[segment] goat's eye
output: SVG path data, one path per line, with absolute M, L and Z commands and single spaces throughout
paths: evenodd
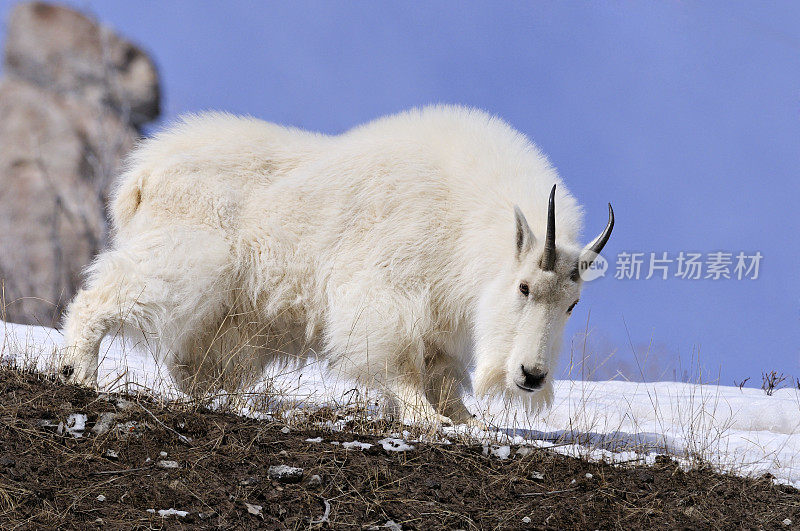
M 519 290 L 523 295 L 527 297 L 529 294 L 529 287 L 527 283 L 526 282 L 522 282 L 519 286 Z
M 575 306 L 576 306 L 578 302 L 577 300 L 571 304 L 568 309 L 567 312 L 568 315 L 571 314 Z

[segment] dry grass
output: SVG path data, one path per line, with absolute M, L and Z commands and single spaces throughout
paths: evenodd
M 283 420 L 257 420 L 176 404 L 165 405 L 137 396 L 99 395 L 89 390 L 53 383 L 39 375 L 1 369 L 0 378 L 0 527 L 148 528 L 173 527 L 362 528 L 394 521 L 406 529 L 516 529 L 529 526 L 544 528 L 717 528 L 744 527 L 779 528 L 784 518 L 800 519 L 800 492 L 775 486 L 771 482 L 716 474 L 705 468 L 686 471 L 666 457 L 652 467 L 618 466 L 566 457 L 550 450 L 513 448 L 508 460 L 486 456 L 482 445 L 414 443 L 414 451 L 386 452 L 378 442 L 385 432 L 403 428 L 383 421 L 347 420 L 341 432 L 324 429 L 315 422 L 342 418 L 331 410 L 318 410 L 303 421 L 319 427 L 305 429 L 287 428 Z M 85 413 L 88 422 L 81 438 L 39 425 L 43 418 L 62 423 L 74 412 Z M 267 470 L 278 463 L 304 468 L 303 481 L 291 484 L 270 479 Z M 117 428 L 98 434 L 91 431 L 103 413 L 114 413 Z M 172 508 L 188 511 L 187 517 L 164 517 L 146 511 Z M 374 445 L 367 450 L 345 449 L 341 443 L 355 440 Z M 160 459 L 177 460 L 179 469 L 162 469 L 156 465 Z M 251 515 L 245 503 L 262 508 Z M 318 523 L 324 512 L 329 507 L 327 523 Z M 305 442 L 319 436 L 322 442 Z M 356 436 L 350 429 L 365 432 Z
M 307 369 L 285 354 L 286 362 L 268 373 L 247 391 L 225 390 L 238 388 L 244 383 L 251 384 L 252 368 L 246 365 L 239 366 L 237 362 L 256 344 L 263 343 L 267 329 L 256 325 L 240 315 L 230 315 L 230 319 L 239 321 L 247 334 L 239 333 L 234 342 L 230 340 L 222 326 L 215 334 L 203 363 L 212 362 L 205 366 L 206 377 L 212 375 L 201 385 L 199 380 L 184 380 L 183 393 L 177 391 L 171 379 L 162 372 L 157 375 L 151 375 L 142 383 L 141 378 L 122 367 L 118 368 L 115 378 L 105 383 L 105 388 L 128 396 L 139 407 L 133 412 L 125 412 L 122 417 L 145 424 L 152 431 L 158 444 L 185 446 L 187 452 L 205 450 L 211 454 L 194 454 L 186 457 L 200 462 L 214 459 L 214 453 L 224 446 L 231 433 L 245 425 L 247 430 L 255 430 L 250 441 L 237 447 L 230 458 L 237 462 L 246 462 L 265 448 L 275 446 L 284 448 L 283 437 L 275 432 L 279 427 L 290 427 L 291 432 L 325 439 L 375 441 L 393 432 L 408 440 L 426 441 L 425 448 L 436 449 L 435 456 L 472 481 L 483 481 L 485 472 L 487 454 L 492 455 L 491 446 L 506 445 L 512 440 L 506 430 L 479 434 L 469 429 L 449 429 L 442 431 L 440 426 L 428 423 L 405 426 L 395 421 L 385 407 L 381 389 L 368 391 L 361 387 L 349 387 L 344 390 L 336 375 L 320 382 L 323 388 L 307 394 L 300 385 L 300 374 Z M 662 436 L 660 442 L 646 439 L 637 442 L 634 436 L 647 430 L 637 424 L 634 404 L 627 402 L 628 415 L 619 415 L 611 419 L 603 415 L 598 408 L 590 406 L 597 398 L 597 389 L 591 385 L 580 385 L 580 398 L 570 402 L 570 410 L 562 431 L 555 436 L 547 436 L 549 450 L 537 449 L 530 454 L 541 456 L 534 463 L 546 462 L 555 470 L 563 470 L 564 463 L 573 463 L 567 469 L 571 471 L 582 467 L 595 476 L 600 472 L 608 485 L 599 486 L 587 503 L 595 503 L 597 495 L 626 516 L 618 520 L 611 519 L 610 514 L 604 514 L 601 527 L 627 527 L 647 524 L 658 526 L 667 510 L 659 505 L 658 497 L 623 496 L 621 502 L 619 497 L 628 487 L 614 486 L 616 481 L 639 482 L 638 475 L 632 479 L 625 475 L 630 466 L 653 460 L 643 457 L 655 450 L 664 453 L 671 453 L 682 462 L 681 474 L 694 474 L 713 476 L 721 486 L 732 482 L 742 488 L 738 481 L 755 481 L 714 475 L 708 467 L 709 463 L 718 464 L 715 456 L 727 453 L 726 442 L 731 419 L 717 414 L 721 405 L 719 394 L 711 387 L 704 385 L 699 360 L 694 354 L 689 364 L 698 385 L 690 387 L 689 396 L 673 401 L 679 405 L 678 415 L 681 437 L 685 444 L 685 450 L 675 453 L 666 434 L 671 421 L 660 416 L 665 404 L 675 397 L 659 395 L 656 390 L 648 390 L 648 397 Z M 337 486 L 341 493 L 330 498 L 322 498 L 312 493 L 306 493 L 309 508 L 316 507 L 318 513 L 325 506 L 320 500 L 354 506 L 356 512 L 369 508 L 362 515 L 378 514 L 378 507 L 388 516 L 391 512 L 383 509 L 395 503 L 416 505 L 422 499 L 438 507 L 440 500 L 427 498 L 408 484 L 407 479 L 421 472 L 422 482 L 441 475 L 453 479 L 449 472 L 440 470 L 431 476 L 423 471 L 405 470 L 405 479 L 395 477 L 393 467 L 399 464 L 425 468 L 428 464 L 419 461 L 419 454 L 397 455 L 390 464 L 381 463 L 374 454 L 367 453 L 376 469 L 367 468 L 350 470 L 351 463 L 346 452 L 342 461 L 334 455 L 332 462 L 337 471 L 325 470 L 336 483 L 346 478 L 346 484 Z M 584 492 L 586 488 L 553 480 L 545 490 L 534 490 L 519 492 L 516 486 L 520 481 L 530 486 L 542 487 L 539 482 L 509 464 L 503 464 L 500 471 L 488 475 L 492 489 L 472 491 L 470 482 L 463 483 L 464 494 L 462 498 L 483 508 L 484 516 L 468 515 L 461 509 L 450 507 L 432 512 L 421 512 L 416 518 L 422 522 L 435 521 L 444 526 L 443 522 L 470 528 L 484 528 L 490 516 L 498 518 L 498 527 L 514 528 L 521 520 L 520 512 L 509 508 L 513 503 L 496 507 L 491 502 L 497 488 L 510 488 L 517 504 L 521 498 L 535 500 L 542 498 L 559 500 L 554 507 L 580 497 L 578 491 Z M 490 415 L 485 408 L 479 412 L 487 424 L 493 422 L 513 428 L 531 434 L 542 428 L 539 418 L 522 414 L 520 409 L 507 402 L 499 412 L 496 408 Z M 42 365 L 41 359 L 55 359 L 52 352 L 46 352 L 32 347 L 37 341 L 9 344 L 9 337 L 5 333 L 0 352 L 9 353 L 25 369 L 52 370 L 53 364 Z M 26 500 L 41 498 L 37 492 L 17 483 L 11 486 L 0 484 L 0 514 L 17 514 L 21 503 Z M 84 494 L 82 489 L 70 487 L 81 501 L 64 508 L 45 501 L 39 510 L 37 522 L 63 522 L 66 515 L 70 515 L 83 503 L 91 503 L 96 491 L 90 489 Z M 177 415 L 205 425 L 211 418 L 217 431 L 212 441 L 207 440 L 207 431 L 198 445 L 196 436 L 189 446 L 182 439 L 186 434 L 169 421 Z M 707 508 L 690 510 L 684 516 L 692 517 L 685 521 L 673 514 L 670 521 L 678 525 L 701 525 L 717 527 L 713 519 L 695 520 L 694 516 L 717 512 Z M 123 475 L 151 481 L 153 476 L 152 465 L 142 466 L 142 462 L 129 461 Z M 292 444 L 283 449 L 294 448 L 302 462 L 312 458 L 316 449 L 292 435 Z M 103 447 L 95 440 L 89 453 L 68 456 L 67 462 L 94 462 L 97 456 L 95 450 Z M 587 515 L 579 522 L 566 519 L 564 514 L 554 521 L 551 513 L 551 521 L 545 527 L 557 522 L 561 525 L 593 525 L 594 520 Z M 587 462 L 586 458 L 599 459 L 622 461 L 619 476 L 605 468 L 609 466 L 601 462 Z M 584 351 L 570 351 L 571 360 L 583 359 L 570 363 L 570 368 L 582 372 L 582 363 L 586 355 L 584 344 Z M 339 509 L 331 509 L 330 521 L 343 523 L 342 515 L 357 513 L 345 511 L 340 504 Z M 764 481 L 746 484 L 751 494 L 767 488 Z M 355 473 L 369 478 L 368 495 L 364 493 L 365 485 L 349 476 Z M 228 462 L 220 469 L 203 469 L 207 472 L 226 477 Z M 214 504 L 197 493 L 192 503 L 201 501 L 206 510 Z M 191 484 L 206 484 L 209 479 L 193 476 L 184 482 Z M 40 428 L 28 433 L 23 428 L 22 434 L 29 433 L 32 440 L 43 438 Z M 579 457 L 580 466 L 560 455 L 565 453 Z M 268 451 L 260 461 L 263 465 L 276 457 Z M 212 357 L 212 350 L 228 352 L 225 357 Z M 277 514 L 275 522 L 285 522 L 289 515 Z M 43 407 L 51 411 L 56 407 L 55 403 L 44 403 Z M 405 521 L 413 526 L 426 527 L 413 519 Z M 508 461 L 519 464 L 526 460 L 520 456 Z M 108 394 L 103 394 L 93 402 L 108 400 Z M 110 347 L 106 344 L 100 356 L 108 355 Z M 384 484 L 388 476 L 395 478 L 389 487 Z M 250 418 L 232 417 L 230 413 L 244 414 Z M 127 363 L 127 351 L 118 362 Z M 296 523 L 296 527 L 309 526 L 311 519 L 301 525 Z M 326 446 L 324 453 L 338 451 Z M 134 525 L 144 525 L 144 520 L 136 520 Z M 205 511 L 195 504 L 197 514 Z M 143 452 L 153 450 L 146 443 Z M 107 475 L 115 477 L 113 466 Z M 531 514 L 537 514 L 537 510 L 524 509 Z M 137 348 L 147 347 L 146 339 Z M 326 397 L 324 404 L 319 401 L 320 395 Z M 214 348 L 218 342 L 226 349 Z M 647 350 L 644 355 L 644 363 L 650 354 Z M 148 515 L 147 526 L 154 522 Z M 384 497 L 384 491 L 396 497 Z M 227 507 L 235 513 L 241 509 Z M 123 518 L 117 522 L 133 522 Z M 382 477 L 380 470 L 389 470 Z M 125 505 L 125 501 L 120 499 L 118 504 Z M 95 420 L 89 415 L 90 425 Z M 638 352 L 631 346 L 635 357 Z M 114 479 L 112 483 L 118 483 L 121 479 Z M 463 461 L 464 467 L 455 464 Z M 772 522 L 766 516 L 764 522 Z M 635 428 L 631 434 L 630 424 Z M 444 441 L 456 443 L 446 445 Z M 65 443 L 62 435 L 60 444 Z

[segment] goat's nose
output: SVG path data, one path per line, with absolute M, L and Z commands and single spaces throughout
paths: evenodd
M 526 369 L 524 365 L 520 367 L 525 378 L 524 387 L 531 389 L 536 389 L 540 388 L 545 379 L 548 373 L 537 369 L 530 370 Z

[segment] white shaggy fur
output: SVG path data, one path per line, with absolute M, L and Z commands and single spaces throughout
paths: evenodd
M 578 299 L 581 284 L 568 278 L 581 249 L 576 240 L 582 224 L 582 211 L 538 148 L 504 122 L 477 110 L 439 105 L 382 118 L 338 136 L 327 136 L 220 113 L 190 116 L 142 144 L 132 153 L 111 204 L 114 244 L 89 267 L 87 284 L 70 305 L 65 323 L 67 344 L 62 373 L 67 380 L 95 384 L 100 339 L 113 328 L 143 331 L 156 345 L 178 383 L 188 390 L 243 386 L 271 361 L 304 360 L 310 351 L 324 354 L 334 369 L 384 390 L 403 416 L 464 422 L 471 419 L 459 396 L 469 386 L 468 369 L 475 367 L 475 390 L 521 396 L 533 407 L 551 400 L 551 375 L 537 393 L 518 389 L 520 364 L 553 374 L 568 307 Z M 557 263 L 553 273 L 539 269 L 549 190 L 557 183 Z M 524 214 L 525 242 L 518 249 L 514 205 Z M 520 295 L 521 281 L 530 283 L 530 297 Z

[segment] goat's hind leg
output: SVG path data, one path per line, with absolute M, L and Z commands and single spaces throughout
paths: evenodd
M 114 250 L 101 254 L 89 269 L 87 287 L 79 291 L 67 309 L 63 327 L 65 346 L 57 362 L 58 377 L 65 382 L 93 386 L 97 385 L 100 343 L 108 332 L 127 324 L 141 328 L 143 322 L 147 320 L 139 298 L 144 295 L 145 287 L 135 262 Z
M 63 380 L 96 386 L 99 345 L 104 335 L 116 327 L 139 330 L 156 338 L 156 357 L 166 361 L 168 367 L 187 356 L 186 346 L 193 345 L 209 326 L 222 320 L 220 313 L 229 303 L 231 276 L 226 268 L 230 250 L 226 241 L 216 233 L 178 228 L 156 234 L 148 233 L 139 238 L 127 240 L 123 249 L 105 251 L 90 268 L 88 288 L 79 293 L 68 309 L 64 327 L 66 346 L 60 368 Z
M 100 342 L 110 327 L 111 323 L 95 293 L 91 290 L 80 290 L 68 308 L 64 327 L 64 331 L 67 338 L 67 344 L 58 361 L 59 376 L 62 381 L 93 386 L 96 385 Z
M 80 290 L 67 308 L 64 324 L 65 346 L 58 361 L 58 370 L 60 379 L 65 382 L 96 386 L 97 380 L 99 349 L 101 341 L 108 331 L 118 322 L 119 307 L 115 303 L 118 298 L 115 293 L 117 286 L 113 279 L 105 275 L 101 275 L 94 279 L 89 288 Z M 99 260 L 103 260 L 102 255 Z

